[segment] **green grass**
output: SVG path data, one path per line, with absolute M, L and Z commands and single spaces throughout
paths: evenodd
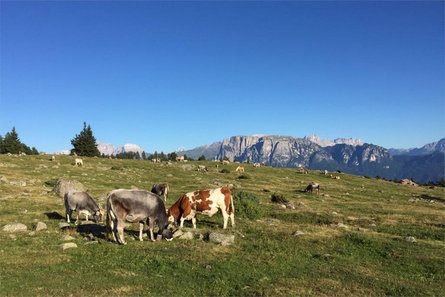
M 236 164 L 225 165 L 227 172 L 222 175 L 212 162 L 200 161 L 187 164 L 208 166 L 209 174 L 203 174 L 175 162 L 170 166 L 135 160 L 112 160 L 97 158 L 84 158 L 84 167 L 72 166 L 74 157 L 57 156 L 55 162 L 48 161 L 48 156 L 10 157 L 0 154 L 0 173 L 10 181 L 26 181 L 26 187 L 0 183 L 0 227 L 13 222 L 25 223 L 30 230 L 37 221 L 44 221 L 49 228 L 29 236 L 30 231 L 14 234 L 17 239 L 11 239 L 8 233 L 0 231 L 0 295 L 81 295 L 216 296 L 288 296 L 303 295 L 332 296 L 359 295 L 436 296 L 445 293 L 445 209 L 443 188 L 413 187 L 370 178 L 341 174 L 341 180 L 333 180 L 314 170 L 305 175 L 299 174 L 297 169 L 274 168 L 265 166 L 258 168 L 245 164 L 247 179 L 235 172 Z M 215 188 L 219 185 L 238 184 L 242 187 L 234 192 L 236 229 L 222 230 L 222 216 L 218 214 L 212 217 L 198 216 L 197 233 L 215 231 L 235 235 L 235 245 L 222 246 L 196 239 L 189 241 L 180 240 L 151 242 L 133 240 L 138 229 L 137 224 L 128 225 L 125 235 L 129 245 L 121 246 L 107 242 L 100 235 L 98 244 L 87 244 L 83 238 L 86 234 L 75 230 L 61 231 L 57 225 L 64 220 L 63 199 L 49 192 L 59 178 L 75 179 L 84 184 L 95 199 L 104 207 L 105 193 L 116 188 L 136 187 L 149 190 L 153 184 L 167 182 L 170 188 L 169 199 L 166 203 L 168 208 L 184 193 L 194 190 Z M 271 193 L 279 193 L 297 208 L 281 209 L 278 204 L 271 202 Z M 64 234 L 73 236 L 78 248 L 63 251 L 58 247 Z M 320 195 L 302 192 L 311 181 L 321 185 Z M 406 236 L 415 236 L 416 242 L 412 243 L 402 240 Z M 305 235 L 293 236 L 292 231 L 302 230 Z M 346 228 L 335 227 L 342 222 Z M 49 214 L 57 212 L 60 217 Z

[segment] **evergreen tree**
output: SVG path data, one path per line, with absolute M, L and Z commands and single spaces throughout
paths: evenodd
M 12 132 L 7 132 L 3 141 L 2 142 L 2 149 L 3 153 L 19 154 L 17 153 L 21 152 L 21 150 L 22 146 L 17 132 L 16 131 L 14 126 L 11 131 Z
M 38 155 L 39 154 L 38 150 L 34 147 L 32 147 L 32 154 L 34 155 Z
M 3 151 L 3 138 L 0 134 L 0 154 L 1 154 L 5 153 Z
M 74 148 L 71 150 L 71 154 L 75 153 L 79 156 L 89 156 L 87 157 L 99 156 L 100 154 L 99 150 L 98 150 L 95 137 L 93 135 L 90 125 L 87 126 L 85 121 L 84 123 L 84 127 L 82 131 L 71 140 L 71 142 Z
M 165 152 L 161 152 L 158 157 L 161 161 L 167 161 L 167 156 L 163 153 Z
M 178 156 L 176 152 L 171 152 L 173 153 L 168 154 L 168 160 L 175 161 L 177 156 Z
M 144 160 L 148 159 L 147 158 L 145 151 L 143 151 L 142 154 L 142 159 Z
M 205 161 L 206 159 L 207 158 L 203 155 L 201 155 L 198 159 L 198 161 Z

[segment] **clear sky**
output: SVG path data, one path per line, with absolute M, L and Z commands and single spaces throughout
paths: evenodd
M 60 2 L 50 1 L 26 2 L 0 1 L 0 8 L 0 63 L 0 134 L 4 136 L 14 125 L 23 143 L 46 152 L 72 148 L 70 140 L 82 130 L 84 121 L 90 124 L 97 141 L 115 144 L 136 143 L 148 152 L 159 151 L 170 152 L 180 147 L 193 148 L 235 135 L 276 134 L 300 137 L 316 133 L 323 138 L 355 138 L 386 147 L 418 147 L 445 137 L 444 1 L 351 2 L 313 1 L 181 2 L 111 1 Z

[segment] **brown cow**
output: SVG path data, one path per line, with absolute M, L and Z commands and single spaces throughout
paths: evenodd
M 183 227 L 184 220 L 192 220 L 193 228 L 196 228 L 196 213 L 204 214 L 210 217 L 217 213 L 220 208 L 224 219 L 223 229 L 226 229 L 229 216 L 231 220 L 232 228 L 235 224 L 234 215 L 235 209 L 234 209 L 232 197 L 230 189 L 226 187 L 216 188 L 218 189 L 190 192 L 182 195 L 178 201 L 168 210 L 169 222 L 180 221 L 180 227 Z

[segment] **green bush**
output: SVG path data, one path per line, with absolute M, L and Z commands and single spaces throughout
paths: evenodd
M 277 203 L 287 203 L 289 202 L 285 197 L 284 195 L 276 193 L 273 193 L 271 196 L 271 201 Z
M 50 187 L 54 187 L 56 184 L 58 180 L 59 179 L 50 179 L 52 180 L 45 181 L 44 184 Z
M 242 191 L 238 191 L 233 194 L 233 200 L 235 208 L 235 212 L 236 216 L 245 217 L 251 219 L 258 219 L 264 215 L 264 210 L 259 203 L 259 198 L 253 194 L 249 192 Z
M 231 172 L 227 169 L 223 169 L 219 172 L 222 173 L 229 173 Z
M 250 176 L 243 174 L 239 176 L 238 179 L 250 179 Z

